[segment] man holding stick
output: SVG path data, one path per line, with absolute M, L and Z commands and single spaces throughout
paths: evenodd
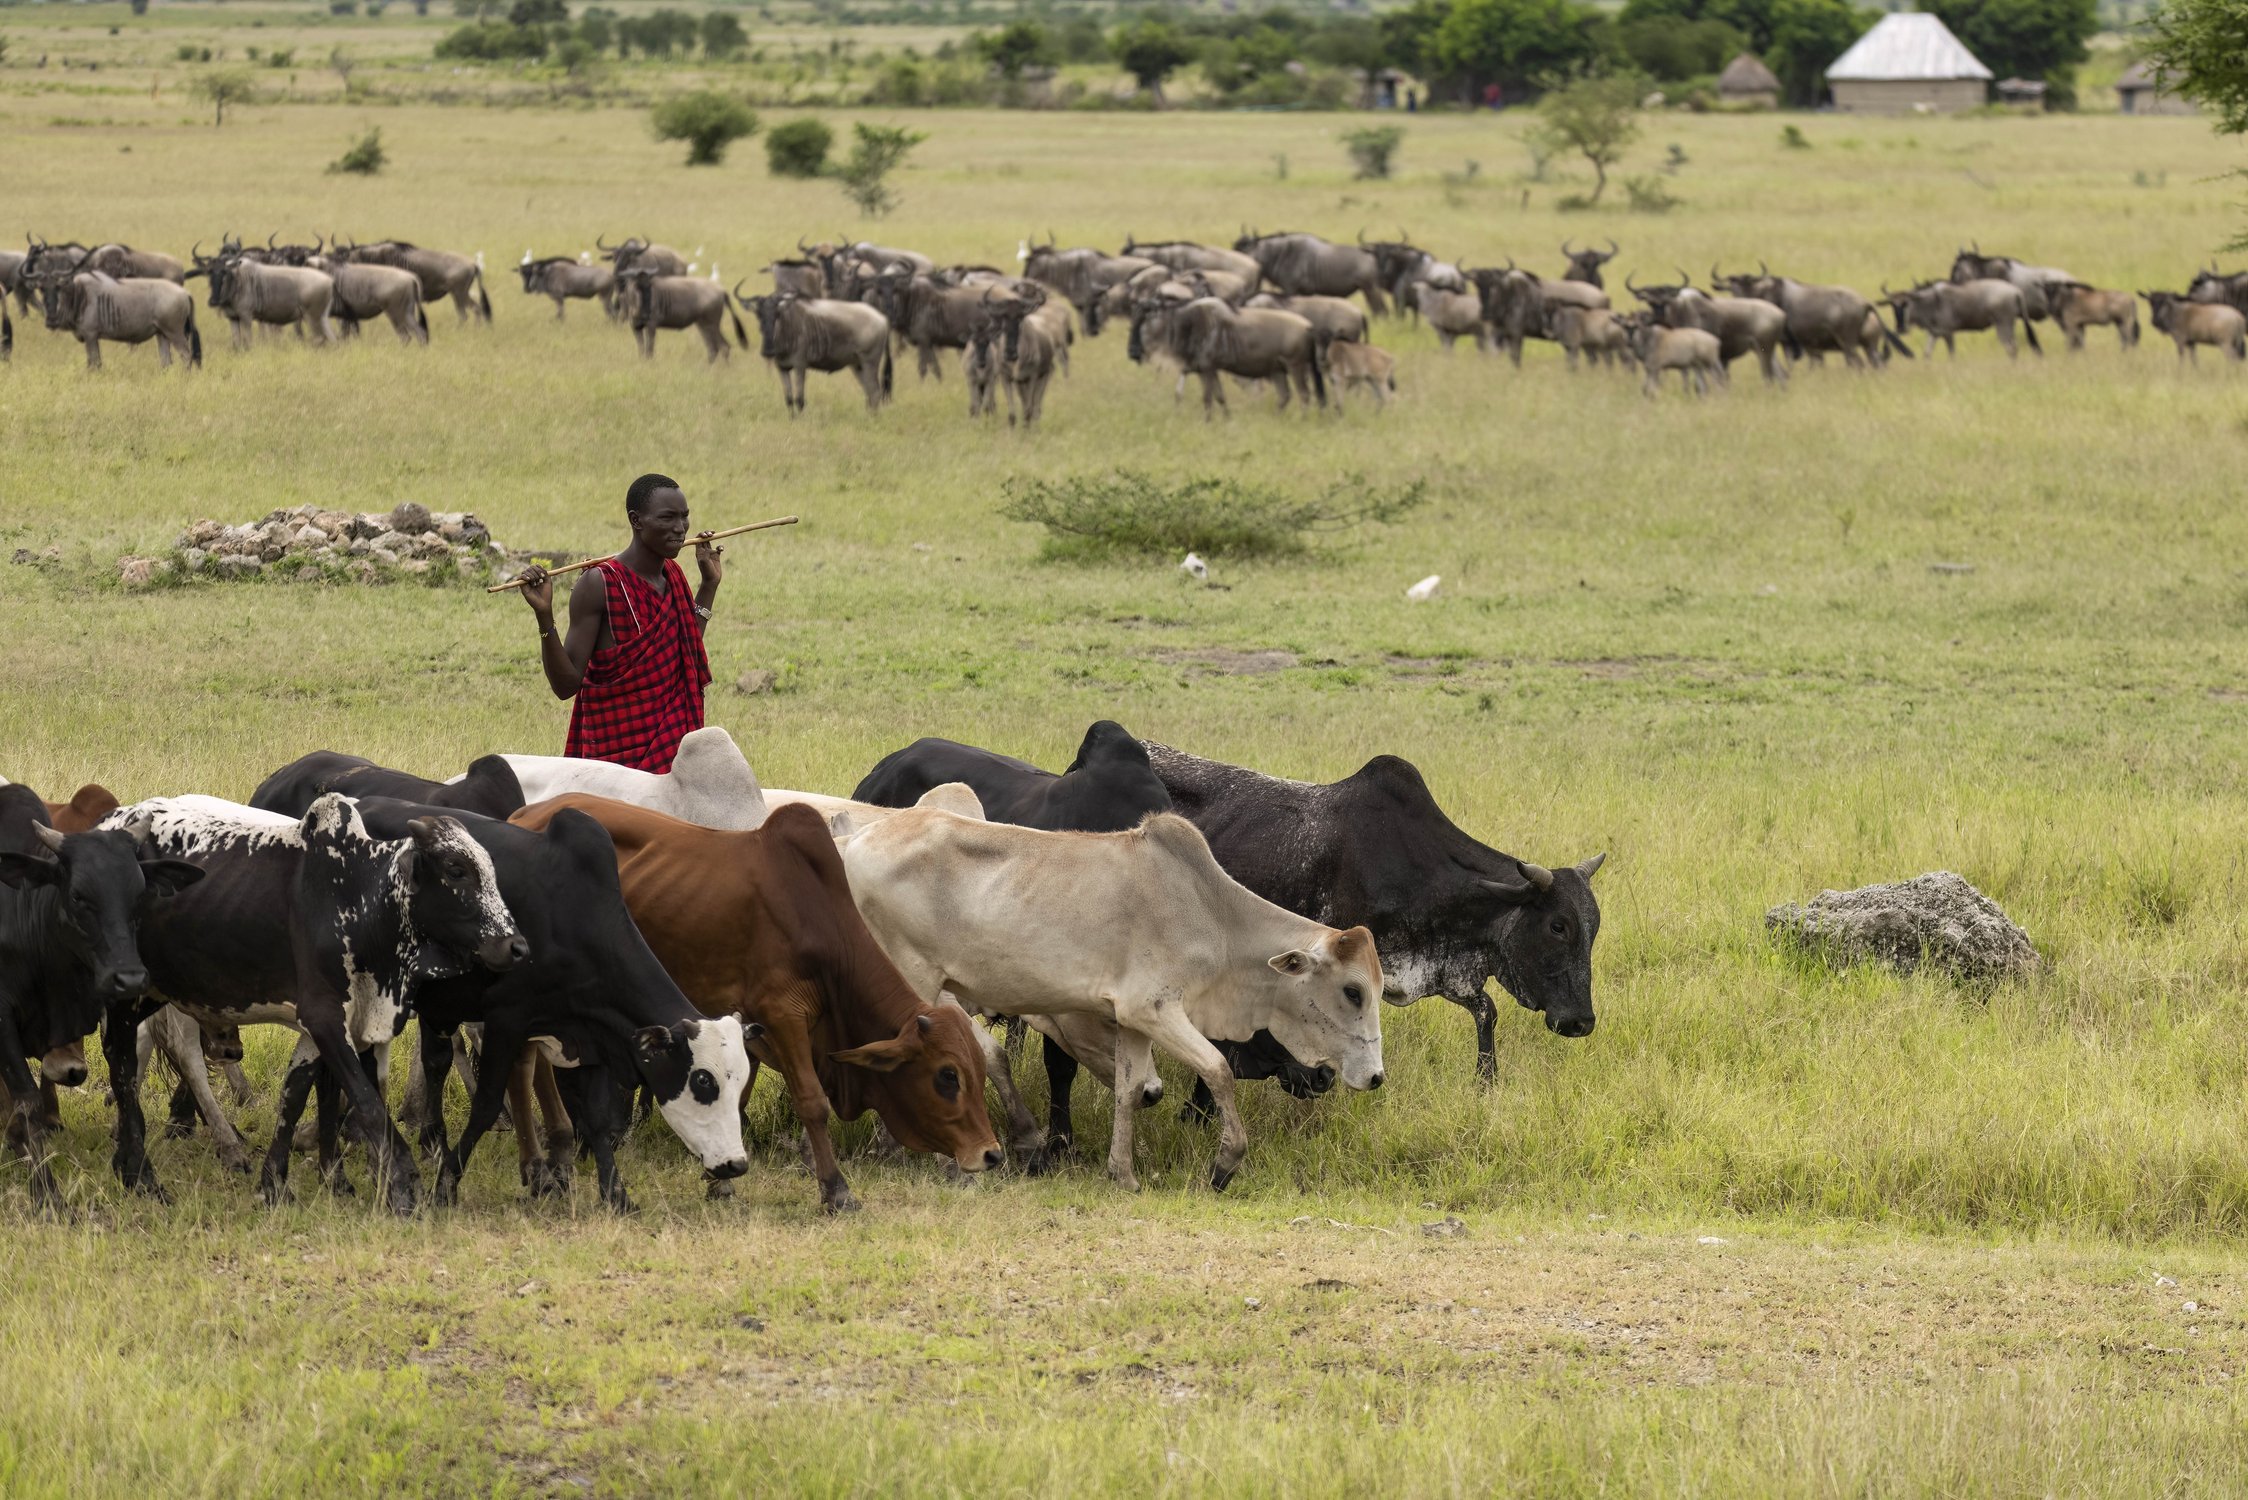
M 689 509 L 679 485 L 665 475 L 643 474 L 629 487 L 625 506 L 633 540 L 624 551 L 583 571 L 570 593 L 568 631 L 558 632 L 553 615 L 553 579 L 535 563 L 521 576 L 522 595 L 539 623 L 543 671 L 556 698 L 575 700 L 564 754 L 607 761 L 657 773 L 670 771 L 681 738 L 704 725 L 704 689 L 712 679 L 703 636 L 722 577 L 721 548 L 702 537 L 695 547 L 701 587 L 691 597 L 676 558 L 688 540 Z

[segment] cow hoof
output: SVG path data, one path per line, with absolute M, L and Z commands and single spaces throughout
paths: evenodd
M 434 1180 L 430 1192 L 430 1200 L 433 1206 L 450 1209 L 458 1204 L 458 1177 L 449 1175 L 440 1175 Z
M 162 1139 L 179 1140 L 191 1138 L 195 1132 L 196 1122 L 193 1118 L 183 1120 L 175 1117 L 167 1120 L 161 1132 Z
M 330 1195 L 340 1198 L 356 1198 L 356 1189 L 346 1174 L 340 1170 L 325 1175 L 325 1185 Z
M 1120 1170 L 1112 1166 L 1109 1172 L 1111 1179 L 1120 1189 L 1136 1194 L 1141 1190 L 1134 1173 L 1128 1169 Z
M 1029 1176 L 1045 1176 L 1058 1172 L 1066 1165 L 1073 1149 L 1073 1142 L 1068 1136 L 1051 1138 L 1046 1146 L 1028 1156 L 1024 1164 L 1025 1174 Z
M 221 1168 L 237 1175 L 249 1176 L 253 1170 L 253 1164 L 247 1153 L 246 1152 L 220 1153 Z
M 847 1186 L 841 1186 L 831 1194 L 823 1193 L 822 1208 L 828 1214 L 854 1213 L 860 1211 L 861 1205 Z
M 637 1215 L 640 1211 L 638 1205 L 633 1202 L 625 1191 L 620 1188 L 606 1200 L 611 1211 L 621 1216 Z

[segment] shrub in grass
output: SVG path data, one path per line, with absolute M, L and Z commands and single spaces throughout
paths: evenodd
M 1420 480 L 1386 492 L 1351 474 L 1307 498 L 1217 474 L 1169 478 L 1129 469 L 1051 479 L 1017 477 L 1005 483 L 1002 517 L 1043 526 L 1048 534 L 1041 556 L 1054 560 L 1092 561 L 1124 556 L 1175 556 L 1187 551 L 1236 559 L 1300 556 L 1309 550 L 1310 537 L 1372 522 L 1389 523 L 1400 519 L 1425 500 L 1425 485 Z
M 1396 126 L 1370 126 L 1346 132 L 1340 137 L 1354 166 L 1354 176 L 1359 179 L 1388 179 L 1392 173 L 1394 156 L 1402 141 L 1404 130 Z
M 759 116 L 739 100 L 713 91 L 699 91 L 667 99 L 653 111 L 652 124 L 657 140 L 684 140 L 689 146 L 687 165 L 719 165 L 732 142 L 753 135 L 759 127 Z
M 380 127 L 372 127 L 327 168 L 329 173 L 344 173 L 372 176 L 380 173 L 387 161 L 387 153 L 382 143 Z
M 824 121 L 808 117 L 789 121 L 775 127 L 765 138 L 770 173 L 776 176 L 807 179 L 820 177 L 826 171 L 828 155 L 833 143 L 833 131 Z

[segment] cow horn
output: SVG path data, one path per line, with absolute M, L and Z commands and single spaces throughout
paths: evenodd
M 1528 861 L 1517 859 L 1516 863 L 1529 882 L 1542 892 L 1552 890 L 1554 882 L 1553 873 L 1544 867 Z
M 50 850 L 60 854 L 66 837 L 50 826 L 43 824 L 34 824 L 33 831 L 40 843 Z
M 1604 851 L 1575 866 L 1577 873 L 1584 878 L 1589 881 L 1604 864 L 1608 854 Z

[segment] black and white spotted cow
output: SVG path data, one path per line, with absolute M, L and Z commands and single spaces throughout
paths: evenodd
M 111 1002 L 133 1000 L 145 992 L 149 978 L 139 949 L 140 927 L 154 905 L 201 880 L 202 871 L 177 859 L 140 857 L 129 832 L 56 833 L 42 801 L 26 787 L 0 784 L 0 1098 L 11 1138 L 19 1134 L 30 1165 L 33 1199 L 45 1209 L 61 1201 L 42 1141 L 49 1122 L 27 1058 L 75 1052 Z M 83 1079 L 82 1052 L 76 1064 L 75 1082 Z
M 741 1176 L 748 1165 L 741 1134 L 741 1099 L 752 1073 L 747 1044 L 763 1031 L 732 1016 L 707 1019 L 679 989 L 636 928 L 624 902 L 613 841 L 598 820 L 566 809 L 541 832 L 464 813 L 458 823 L 486 855 L 511 912 L 532 946 L 533 961 L 503 972 L 459 972 L 423 985 L 416 1002 L 427 1097 L 439 1099 L 454 1054 L 449 1038 L 460 1025 L 481 1023 L 485 1064 L 476 1077 L 469 1117 L 457 1144 L 447 1143 L 442 1110 L 433 1110 L 422 1139 L 441 1162 L 432 1197 L 451 1202 L 466 1160 L 499 1115 L 515 1060 L 534 1045 L 557 1065 L 556 1078 L 576 1133 L 594 1155 L 603 1200 L 622 1212 L 632 1207 L 614 1163 L 614 1150 L 629 1124 L 631 1094 L 644 1083 L 663 1117 L 714 1182 Z M 432 814 L 425 806 L 370 798 L 359 807 L 375 835 L 399 834 Z M 568 1142 L 542 1166 L 527 1159 L 522 1166 L 535 1194 L 568 1175 Z M 530 1120 L 517 1118 L 519 1145 L 529 1136 Z
M 207 797 L 159 799 L 119 810 L 103 826 L 139 829 L 145 852 L 198 865 L 206 878 L 143 919 L 140 950 L 150 978 L 147 995 L 113 1001 L 103 1022 L 103 1041 L 118 1111 L 115 1167 L 127 1186 L 161 1194 L 145 1151 L 145 1125 L 138 1098 L 136 1031 L 142 1019 L 166 1001 L 205 1023 L 285 1022 L 309 1034 L 350 1100 L 350 1120 L 396 1212 L 413 1210 L 418 1172 L 364 1060 L 394 1035 L 423 983 L 479 967 L 496 972 L 520 964 L 530 949 L 500 893 L 490 859 L 453 816 L 417 817 L 389 838 L 370 835 L 352 798 L 328 793 L 298 821 Z M 285 1193 L 290 1141 L 281 1130 L 267 1153 L 260 1185 L 270 1199 Z

